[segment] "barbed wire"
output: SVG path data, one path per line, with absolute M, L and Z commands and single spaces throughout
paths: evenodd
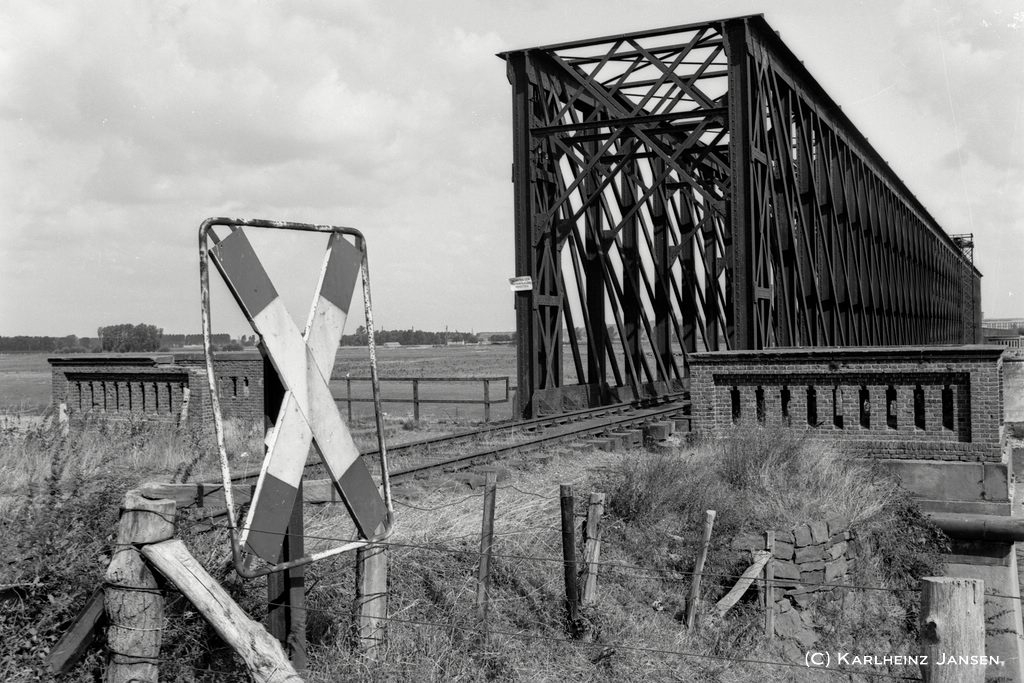
M 472 494 L 461 499 L 452 502 L 446 503 L 433 507 L 421 507 L 400 500 L 394 499 L 394 504 L 420 511 L 428 512 L 432 512 L 451 507 L 453 507 L 474 499 L 482 498 L 483 494 Z
M 591 563 L 579 558 L 574 564 L 578 566 L 592 565 L 602 569 L 634 572 L 641 577 L 665 581 L 684 581 L 698 572 L 673 569 L 662 569 L 615 562 L 601 561 Z M 921 588 L 900 588 L 827 582 L 807 581 L 776 576 L 771 582 L 777 587 L 796 585 L 826 588 L 841 588 L 895 592 L 919 592 Z M 482 552 L 471 547 L 457 548 L 450 548 L 440 545 L 431 545 L 385 540 L 372 545 L 406 549 L 414 549 L 453 554 L 481 556 Z M 512 553 L 500 553 L 491 551 L 490 558 L 510 559 L 557 564 L 564 566 L 568 563 L 563 558 L 535 556 Z M 341 544 L 355 542 L 366 539 L 341 538 L 310 534 L 305 534 L 306 539 L 318 540 Z M 702 571 L 701 576 L 728 579 L 741 579 L 743 574 Z M 284 536 L 287 532 L 255 529 L 250 527 L 249 531 Z M 767 580 L 763 576 L 753 578 L 752 582 L 764 584 Z M 475 535 L 478 539 L 478 534 L 471 535 L 467 534 L 467 538 Z
M 765 665 L 804 669 L 809 667 L 803 664 L 727 656 L 647 647 L 616 642 L 605 642 L 577 640 L 565 638 L 558 638 L 547 635 L 499 630 L 481 626 L 466 626 L 453 623 L 444 623 L 414 619 L 404 619 L 392 616 L 376 616 L 372 619 L 387 622 L 456 630 L 474 633 L 483 633 L 527 640 L 541 640 L 579 647 L 616 649 L 688 658 L 708 659 L 726 662 Z M 910 677 L 865 670 L 821 668 L 820 670 L 840 675 L 863 674 L 896 680 L 921 681 L 920 677 Z M 340 610 L 323 608 L 291 606 L 291 609 L 317 613 L 338 614 Z M 343 610 L 353 617 L 351 609 Z M 281 603 L 273 603 L 274 606 L 282 606 Z

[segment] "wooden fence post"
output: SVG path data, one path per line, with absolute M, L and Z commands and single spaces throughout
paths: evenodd
M 155 577 L 148 567 L 136 546 L 160 542 L 173 538 L 176 507 L 174 500 L 147 500 L 136 490 L 126 492 L 118 527 L 117 543 L 105 575 L 105 607 L 109 620 L 107 643 L 109 653 L 106 681 L 110 683 L 158 681 L 158 668 L 164 616 L 164 600 Z
M 575 536 L 574 501 L 572 485 L 562 484 L 560 488 L 561 519 L 562 544 L 568 629 L 571 636 L 576 637 L 579 632 L 579 592 L 577 582 Z
M 351 426 L 353 419 L 352 394 L 351 378 L 346 376 L 346 387 L 347 407 L 348 422 Z
M 774 593 L 774 564 L 775 532 L 771 530 L 765 532 L 766 539 L 765 550 L 769 553 L 769 557 L 764 569 L 765 580 L 764 584 L 765 606 L 765 634 L 769 640 L 774 640 L 775 622 L 775 611 L 776 607 Z
M 483 381 L 484 397 L 484 422 L 489 424 L 491 413 L 490 388 L 490 380 L 485 378 Z
M 691 630 L 694 625 L 697 606 L 700 598 L 700 583 L 704 565 L 707 557 L 716 511 L 707 509 L 701 550 L 697 561 L 691 583 L 687 608 L 686 627 Z
M 306 619 L 304 581 L 306 567 L 300 566 L 267 575 L 267 593 L 268 603 L 267 624 L 269 632 L 284 645 L 296 670 L 301 671 L 306 668 Z M 304 556 L 303 487 L 300 480 L 290 519 L 282 545 L 282 562 L 297 559 Z
M 295 667 L 300 670 L 305 669 L 306 661 L 304 567 L 295 567 L 281 572 L 271 573 L 267 578 L 267 627 L 270 633 L 284 645 Z M 264 379 L 263 395 L 264 423 L 267 428 L 275 423 L 285 398 L 286 390 L 265 348 L 262 352 Z M 287 562 L 302 557 L 304 552 L 303 494 L 301 480 L 282 543 L 281 562 Z
M 419 388 L 419 379 L 413 379 L 412 382 L 413 399 L 414 413 L 414 420 L 418 423 L 420 419 L 420 411 Z
M 983 580 L 952 577 L 926 577 L 921 580 L 920 626 L 921 653 L 927 656 L 927 664 L 922 665 L 923 680 L 932 683 L 980 683 L 985 680 L 986 666 L 984 662 L 985 646 L 984 584 Z M 957 657 L 974 657 L 974 663 L 957 664 Z
M 597 585 L 601 545 L 601 524 L 604 508 L 605 494 L 591 492 L 586 525 L 584 556 L 582 602 L 583 606 L 594 606 L 597 602 Z
M 375 659 L 378 655 L 378 647 L 384 643 L 388 601 L 387 582 L 388 572 L 387 545 L 382 544 L 365 546 L 356 551 L 356 592 L 353 609 L 355 620 L 354 627 L 357 645 L 368 658 Z M 379 527 L 375 533 L 380 534 L 384 530 Z
M 497 472 L 489 469 L 486 473 L 483 508 L 481 539 L 481 545 L 479 561 L 476 603 L 478 620 L 483 633 L 483 642 L 487 641 L 487 616 L 489 605 L 489 571 L 493 540 L 493 528 L 495 509 Z

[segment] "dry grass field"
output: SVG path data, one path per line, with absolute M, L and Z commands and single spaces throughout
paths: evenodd
M 756 663 L 794 661 L 782 642 L 768 643 L 761 634 L 764 611 L 750 598 L 722 619 L 710 609 L 750 560 L 730 546 L 737 535 L 835 515 L 851 518 L 869 553 L 850 579 L 853 584 L 903 589 L 932 569 L 929 534 L 897 488 L 877 472 L 846 460 L 839 451 L 809 445 L 797 434 L 752 427 L 720 442 L 691 446 L 675 438 L 653 453 L 637 449 L 615 454 L 562 447 L 501 462 L 492 571 L 491 641 L 484 647 L 479 641 L 474 608 L 481 491 L 456 477 L 441 475 L 396 486 L 398 522 L 391 559 L 388 640 L 377 665 L 353 653 L 349 635 L 354 581 L 351 555 L 316 564 L 307 573 L 310 680 L 323 681 L 704 681 L 819 680 L 817 672 Z M 163 425 L 97 422 L 64 438 L 49 422 L 30 429 L 0 429 L 0 549 L 6 561 L 0 568 L 0 681 L 50 680 L 42 660 L 102 579 L 113 550 L 113 530 L 124 491 L 144 481 L 194 480 L 212 459 L 209 438 Z M 597 641 L 584 647 L 566 639 L 557 492 L 561 482 L 576 485 L 578 515 L 584 514 L 586 493 L 603 490 L 608 498 L 600 598 L 584 615 Z M 852 591 L 840 601 L 823 601 L 817 614 L 823 646 L 862 651 L 912 651 L 916 596 L 913 592 Z M 189 604 L 173 595 L 168 605 L 160 679 L 182 681 L 246 681 L 240 662 Z M 196 526 L 186 512 L 177 535 L 257 621 L 266 615 L 266 589 L 263 581 L 232 581 L 222 562 L 228 545 L 223 527 Z M 680 621 L 705 509 L 718 510 L 698 628 L 689 632 Z M 350 534 L 344 506 L 310 506 L 306 514 L 307 550 Z M 105 651 L 97 646 L 66 680 L 95 681 L 104 667 Z M 245 452 L 259 452 L 261 435 L 235 429 L 228 447 L 235 466 Z M 901 668 L 882 672 L 891 676 L 917 673 Z
M 0 359 L 0 413 L 31 414 L 40 414 L 50 403 L 51 375 L 46 354 L 1 354 Z
M 849 590 L 840 601 L 824 599 L 814 607 L 822 647 L 869 652 L 912 651 L 915 645 L 916 578 L 934 572 L 940 540 L 894 483 L 868 465 L 849 461 L 840 450 L 806 442 L 800 433 L 749 426 L 720 441 L 692 445 L 677 437 L 651 452 L 638 449 L 615 453 L 558 446 L 501 462 L 492 579 L 491 640 L 482 646 L 475 621 L 475 581 L 482 498 L 478 480 L 441 474 L 395 486 L 398 526 L 392 541 L 388 639 L 376 665 L 353 652 L 350 631 L 355 567 L 350 554 L 315 565 L 307 573 L 310 680 L 411 681 L 702 681 L 819 680 L 818 672 L 763 664 L 794 661 L 793 645 L 763 639 L 763 610 L 751 594 L 722 619 L 710 609 L 750 561 L 730 545 L 735 537 L 839 515 L 854 522 L 866 553 L 850 583 L 898 591 Z M 64 438 L 49 417 L 18 418 L 11 411 L 34 403 L 39 413 L 49 400 L 49 370 L 44 356 L 0 357 L 0 397 L 8 414 L 0 423 L 0 589 L 0 680 L 49 680 L 42 660 L 97 586 L 110 559 L 119 504 L 125 491 L 145 481 L 206 481 L 217 478 L 211 435 L 142 422 L 91 422 Z M 576 486 L 578 516 L 585 513 L 588 492 L 604 491 L 607 501 L 600 600 L 583 615 L 597 642 L 575 646 L 565 633 L 557 487 L 564 482 Z M 188 604 L 176 597 L 169 602 L 161 679 L 184 681 L 246 681 L 241 663 Z M 511 345 L 380 349 L 379 360 L 382 377 L 513 375 L 516 351 Z M 224 528 L 192 525 L 186 512 L 177 534 L 257 621 L 266 615 L 265 582 L 233 580 L 222 563 L 228 543 Z M 411 405 L 388 403 L 388 440 L 405 440 L 480 420 L 464 406 L 431 406 L 420 424 L 409 420 Z M 706 509 L 718 511 L 697 630 L 688 631 L 680 621 Z M 344 506 L 310 506 L 306 512 L 307 551 L 352 534 Z M 227 444 L 233 469 L 249 469 L 262 449 L 262 433 L 232 423 Z M 366 349 L 343 348 L 336 358 L 335 377 L 367 375 Z M 103 671 L 105 652 L 94 647 L 67 680 L 95 680 Z M 358 418 L 356 436 L 370 446 L 369 421 Z M 918 672 L 896 667 L 878 674 L 913 677 Z M 450 391 L 480 391 L 465 384 Z M 333 382 L 336 397 L 345 382 Z
M 469 345 L 464 346 L 379 348 L 377 352 L 378 365 L 381 377 L 439 377 L 508 376 L 513 387 L 515 383 L 515 347 L 511 345 Z M 47 354 L 0 354 L 0 414 L 42 414 L 50 404 L 50 368 L 47 362 Z M 342 378 L 348 373 L 353 377 L 369 377 L 368 350 L 363 347 L 343 347 L 338 350 L 333 377 Z M 421 392 L 422 398 L 450 398 L 483 399 L 482 384 L 423 385 Z M 425 405 L 422 416 L 437 419 L 482 419 L 482 406 L 459 405 Z M 408 383 L 392 384 L 384 383 L 385 398 L 411 398 L 411 387 Z M 412 404 L 394 403 L 385 408 L 395 415 L 412 414 Z M 510 417 L 510 404 L 495 405 L 493 410 L 494 420 Z M 355 383 L 353 387 L 353 397 L 366 398 L 370 396 L 368 383 Z M 345 382 L 333 381 L 331 386 L 336 396 L 345 396 Z M 368 404 L 357 405 L 356 414 L 367 415 L 372 411 Z M 492 394 L 497 398 L 503 398 L 499 383 L 493 383 Z

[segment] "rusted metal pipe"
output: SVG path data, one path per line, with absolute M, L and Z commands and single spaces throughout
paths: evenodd
M 925 512 L 929 519 L 940 529 L 949 536 L 955 539 L 1006 542 L 1017 542 L 1024 541 L 1024 518 L 1020 517 L 967 513 Z

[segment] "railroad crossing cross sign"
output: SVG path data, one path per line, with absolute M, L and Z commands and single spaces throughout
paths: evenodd
M 240 536 L 240 545 L 270 564 L 277 564 L 311 443 L 315 447 L 363 538 L 371 538 L 386 519 L 389 512 L 338 410 L 328 383 L 364 255 L 362 238 L 357 236 L 357 247 L 344 238 L 344 232 L 353 233 L 350 229 L 332 229 L 322 264 L 317 292 L 304 331 L 299 331 L 243 230 L 232 224 L 231 233 L 221 241 L 210 231 L 212 245 L 208 254 L 255 331 L 261 336 L 261 344 L 286 390 L 277 419 L 267 439 L 267 451 L 246 520 Z M 259 227 L 288 227 L 299 224 L 272 224 Z

